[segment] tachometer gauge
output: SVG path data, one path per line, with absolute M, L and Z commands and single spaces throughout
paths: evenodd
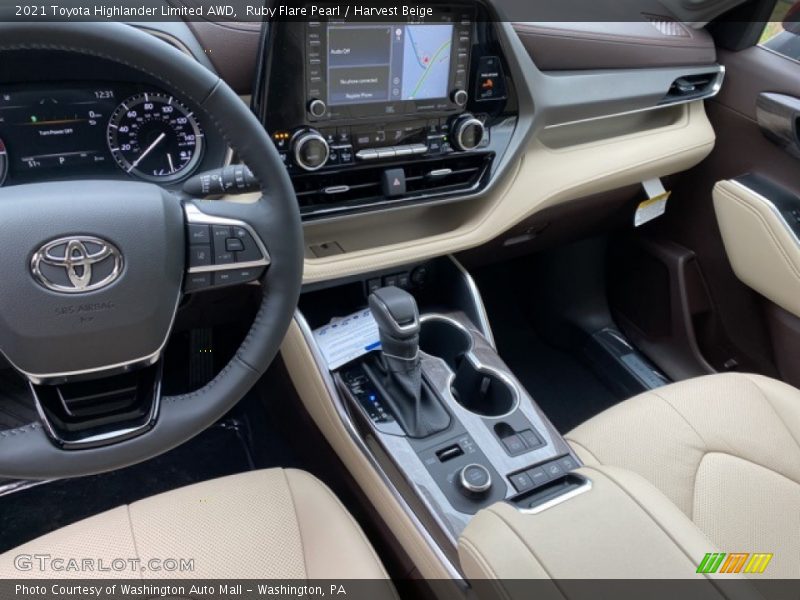
M 203 148 L 203 135 L 196 119 L 188 108 L 171 96 L 158 93 L 142 93 L 129 98 L 119 105 L 111 116 L 107 135 L 110 151 L 120 167 L 129 174 L 154 182 L 167 182 L 180 179 L 190 174 L 200 161 Z
M 4 143 L 2 139 L 0 139 L 0 186 L 2 186 L 5 180 L 7 174 L 8 166 L 8 161 L 7 152 Z

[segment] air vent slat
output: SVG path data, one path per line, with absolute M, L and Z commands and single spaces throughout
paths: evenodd
M 479 186 L 494 156 L 489 152 L 452 155 L 436 159 L 424 159 L 408 163 L 388 163 L 380 165 L 359 165 L 345 171 L 308 173 L 293 179 L 302 217 L 307 220 L 339 213 L 356 212 L 379 209 L 382 205 L 433 200 L 448 194 L 471 191 Z M 382 173 L 389 168 L 403 168 L 406 175 L 406 193 L 403 197 L 387 199 L 382 193 Z

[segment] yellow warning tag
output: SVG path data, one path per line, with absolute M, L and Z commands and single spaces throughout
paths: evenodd
M 659 179 L 644 181 L 643 186 L 649 198 L 639 204 L 634 216 L 634 226 L 638 227 L 650 221 L 663 215 L 666 212 L 667 202 L 671 195 L 671 192 L 665 190 Z

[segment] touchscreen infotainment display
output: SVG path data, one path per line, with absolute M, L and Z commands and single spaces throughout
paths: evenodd
M 446 98 L 448 94 L 454 26 L 450 24 L 373 23 L 369 24 L 332 24 L 328 26 L 327 96 L 329 105 L 342 105 Z

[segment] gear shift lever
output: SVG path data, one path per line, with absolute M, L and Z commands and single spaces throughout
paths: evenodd
M 373 317 L 378 325 L 382 351 L 378 364 L 365 365 L 366 372 L 375 385 L 380 389 L 402 427 L 409 436 L 423 438 L 449 427 L 450 417 L 441 404 L 434 390 L 423 380 L 419 352 L 419 339 L 420 323 L 416 301 L 412 295 L 396 286 L 377 289 L 369 298 L 369 304 Z
M 393 368 L 407 369 L 411 361 L 419 362 L 419 335 L 420 327 L 418 311 L 415 299 L 408 292 L 396 287 L 387 287 L 376 290 L 369 298 L 369 306 L 374 319 L 377 323 L 385 361 Z

